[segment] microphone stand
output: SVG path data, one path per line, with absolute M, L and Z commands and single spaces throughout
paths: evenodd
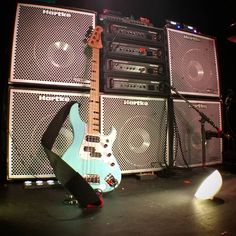
M 205 147 L 206 141 L 206 137 L 205 122 L 207 122 L 218 131 L 216 132 L 218 133 L 222 132 L 221 131 L 210 118 L 205 115 L 204 113 L 199 110 L 192 104 L 182 95 L 175 89 L 177 88 L 175 88 L 170 85 L 170 89 L 172 90 L 180 97 L 192 108 L 200 115 L 201 119 L 199 120 L 201 124 L 201 134 L 202 138 L 201 142 L 202 146 L 202 163 L 203 167 L 205 166 L 206 158 L 206 145 Z

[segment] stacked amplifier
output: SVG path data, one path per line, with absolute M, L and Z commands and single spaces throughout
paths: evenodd
M 113 151 L 121 168 L 123 174 L 149 172 L 156 171 L 161 169 L 168 164 L 167 139 L 167 120 L 168 112 L 167 97 L 170 95 L 169 88 L 165 83 L 169 83 L 168 76 L 166 47 L 164 30 L 153 26 L 146 22 L 128 17 L 124 17 L 120 15 L 101 14 L 99 17 L 100 23 L 103 27 L 103 39 L 102 60 L 100 72 L 101 108 L 101 129 L 104 134 L 108 134 L 111 126 L 117 130 L 117 140 L 114 142 Z
M 168 49 L 168 58 L 169 64 L 171 92 L 173 96 L 173 105 L 175 113 L 176 129 L 174 140 L 174 144 L 179 144 L 174 146 L 174 165 L 182 167 L 187 165 L 192 167 L 206 165 L 218 164 L 222 162 L 222 139 L 215 137 L 209 137 L 204 141 L 205 151 L 203 148 L 203 135 L 201 125 L 202 123 L 206 132 L 217 132 L 215 128 L 208 122 L 203 120 L 201 114 L 203 114 L 207 117 L 221 130 L 222 128 L 222 107 L 220 96 L 220 89 L 217 52 L 217 43 L 216 38 L 186 30 L 180 25 L 171 26 L 167 25 L 166 29 Z M 183 98 L 188 99 L 189 105 Z M 183 96 L 176 95 L 176 91 Z M 196 108 L 198 112 L 191 107 L 191 105 Z
M 170 91 L 170 86 L 174 87 L 192 103 L 208 116 L 221 128 L 221 110 L 218 71 L 214 39 L 170 28 L 163 29 L 154 27 L 145 21 L 137 20 L 116 15 L 102 14 L 98 17 L 104 29 L 102 41 L 100 79 L 101 133 L 108 134 L 112 126 L 117 130 L 117 137 L 113 146 L 113 152 L 121 168 L 122 173 L 136 173 L 156 171 L 170 164 L 172 148 L 175 153 L 174 161 L 176 166 L 184 166 L 180 150 L 171 144 L 172 137 L 171 130 L 168 126 L 171 117 L 170 108 L 174 107 L 175 115 L 186 160 L 190 166 L 201 165 L 201 154 L 199 116 L 181 99 Z M 81 119 L 87 123 L 88 117 L 89 95 L 88 91 L 90 87 L 92 62 L 92 52 L 83 42 L 87 31 L 90 27 L 94 28 L 97 22 L 96 12 L 84 10 L 58 7 L 53 6 L 17 3 L 12 49 L 12 55 L 10 73 L 8 84 L 9 92 L 8 111 L 8 152 L 7 156 L 8 174 L 8 179 L 27 178 L 45 178 L 54 177 L 53 171 L 40 142 L 42 135 L 50 122 L 64 104 L 70 101 L 76 101 L 81 104 L 80 109 Z M 52 149 L 60 156 L 71 145 L 73 138 L 73 131 L 68 120 L 66 120 Z M 206 164 L 221 163 L 221 139 L 213 139 L 207 140 L 206 151 L 207 157 Z M 213 128 L 206 125 L 207 131 Z M 175 135 L 173 143 L 178 141 Z M 169 101 L 174 97 L 173 104 Z
M 96 20 L 96 13 L 91 11 L 34 4 L 18 3 L 16 9 L 15 25 L 12 45 L 11 68 L 10 68 L 8 104 L 8 131 L 7 178 L 12 179 L 35 178 L 49 178 L 54 177 L 53 170 L 41 144 L 42 135 L 53 118 L 66 103 L 72 101 L 76 101 L 81 104 L 80 109 L 80 114 L 82 119 L 87 122 L 88 113 L 89 95 L 87 91 L 90 86 L 92 60 L 91 53 L 83 42 L 86 33 L 90 26 L 94 27 Z M 69 146 L 72 143 L 73 135 L 69 120 L 66 120 L 52 149 L 60 156 Z
M 111 15 L 100 15 L 100 20 L 104 28 L 103 41 L 103 67 L 101 71 L 102 90 L 105 92 L 133 94 L 150 95 L 164 95 L 168 94 L 168 90 L 166 83 L 168 80 L 167 71 L 166 52 L 164 40 L 164 30 L 159 28 L 154 27 L 141 21 L 123 17 Z
M 9 79 L 8 124 L 7 179 L 44 178 L 56 177 L 41 144 L 42 135 L 53 118 L 67 102 L 76 101 L 80 104 L 80 117 L 86 124 L 89 116 L 89 94 L 92 66 L 92 50 L 83 43 L 87 31 L 90 27 L 94 28 L 97 23 L 96 12 L 86 10 L 34 4 L 17 3 L 12 49 L 11 65 Z M 166 145 L 167 134 L 166 129 L 167 111 L 166 98 L 131 96 L 132 93 L 143 94 L 167 94 L 162 84 L 167 78 L 166 73 L 165 52 L 163 40 L 163 30 L 129 21 L 125 22 L 103 18 L 104 27 L 103 60 L 101 64 L 101 75 L 100 80 L 103 85 L 100 89 L 106 92 L 101 94 L 101 133 L 107 134 L 112 126 L 116 129 L 117 135 L 113 147 L 113 153 L 120 165 L 122 173 L 137 173 L 157 170 L 163 167 L 167 162 Z M 74 134 L 69 119 L 66 119 L 53 146 L 53 151 L 60 157 L 72 143 Z M 127 93 L 127 96 L 114 94 L 116 92 Z

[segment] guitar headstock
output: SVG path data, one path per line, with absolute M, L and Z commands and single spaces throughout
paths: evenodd
M 90 47 L 99 49 L 103 47 L 102 46 L 101 33 L 103 32 L 103 28 L 100 26 L 96 26 L 93 30 L 90 28 L 86 35 L 87 37 L 88 35 L 88 39 L 86 41 L 87 43 Z

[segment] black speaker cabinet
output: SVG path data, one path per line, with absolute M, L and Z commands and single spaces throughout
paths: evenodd
M 201 116 L 188 104 L 182 100 L 174 99 L 174 112 L 180 139 L 177 139 L 177 134 L 174 135 L 174 160 L 175 166 L 183 167 L 187 167 L 184 158 L 186 161 L 188 166 L 195 167 L 195 166 L 210 165 L 222 163 L 222 139 L 217 137 L 213 137 L 209 139 L 206 139 L 206 145 L 205 143 L 206 151 L 206 159 L 205 163 L 203 162 L 202 147 L 201 122 L 200 122 Z M 221 129 L 222 127 L 221 107 L 221 103 L 217 101 L 190 100 L 189 100 L 190 103 L 214 122 L 215 125 Z M 205 130 L 208 131 L 216 132 L 216 129 L 212 127 L 212 125 L 205 121 Z M 182 145 L 183 156 L 181 152 L 181 147 Z
M 150 172 L 162 169 L 168 163 L 167 140 L 167 101 L 163 98 L 150 98 L 125 96 L 101 95 L 101 129 L 104 134 L 108 134 L 111 126 L 113 126 L 117 132 L 117 136 L 113 146 L 113 153 L 117 160 L 121 168 L 123 174 Z
M 78 101 L 80 104 L 80 117 L 87 123 L 89 94 L 50 90 L 37 90 L 18 88 L 9 88 L 9 122 L 8 145 L 8 156 L 7 160 L 8 164 L 8 179 L 39 178 L 45 178 L 54 177 L 53 170 L 41 145 L 41 138 L 48 125 L 63 105 L 70 101 Z M 69 120 L 67 117 L 54 144 L 53 151 L 61 156 L 72 142 L 73 136 Z
M 216 38 L 191 33 L 183 31 L 170 28 L 167 29 L 168 55 L 169 59 L 170 77 L 171 85 L 177 89 L 180 93 L 188 95 L 202 96 L 213 97 L 219 97 L 220 93 L 219 82 L 218 63 L 217 59 Z
M 50 85 L 76 87 L 89 87 L 91 76 L 91 58 L 92 52 L 83 41 L 86 33 L 90 26 L 94 27 L 96 14 L 92 12 L 81 10 L 76 10 L 38 5 L 18 3 L 17 7 L 14 32 L 12 53 L 11 70 L 9 83 L 17 83 L 45 85 Z

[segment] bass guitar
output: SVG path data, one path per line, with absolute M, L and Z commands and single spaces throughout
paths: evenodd
M 99 52 L 102 47 L 101 34 L 104 29 L 100 26 L 96 26 L 87 40 L 87 44 L 92 50 L 92 75 L 91 80 L 88 121 L 87 125 L 80 117 L 79 112 L 79 107 L 77 103 L 73 104 L 71 108 L 70 107 L 69 118 L 73 132 L 73 142 L 62 156 L 62 159 L 68 164 L 86 180 L 90 184 L 92 188 L 104 192 L 108 192 L 113 190 L 121 183 L 121 171 L 118 163 L 112 152 L 112 146 L 116 138 L 117 133 L 114 127 L 112 127 L 110 133 L 107 135 L 100 135 L 100 107 L 99 84 L 99 58 L 100 60 Z

